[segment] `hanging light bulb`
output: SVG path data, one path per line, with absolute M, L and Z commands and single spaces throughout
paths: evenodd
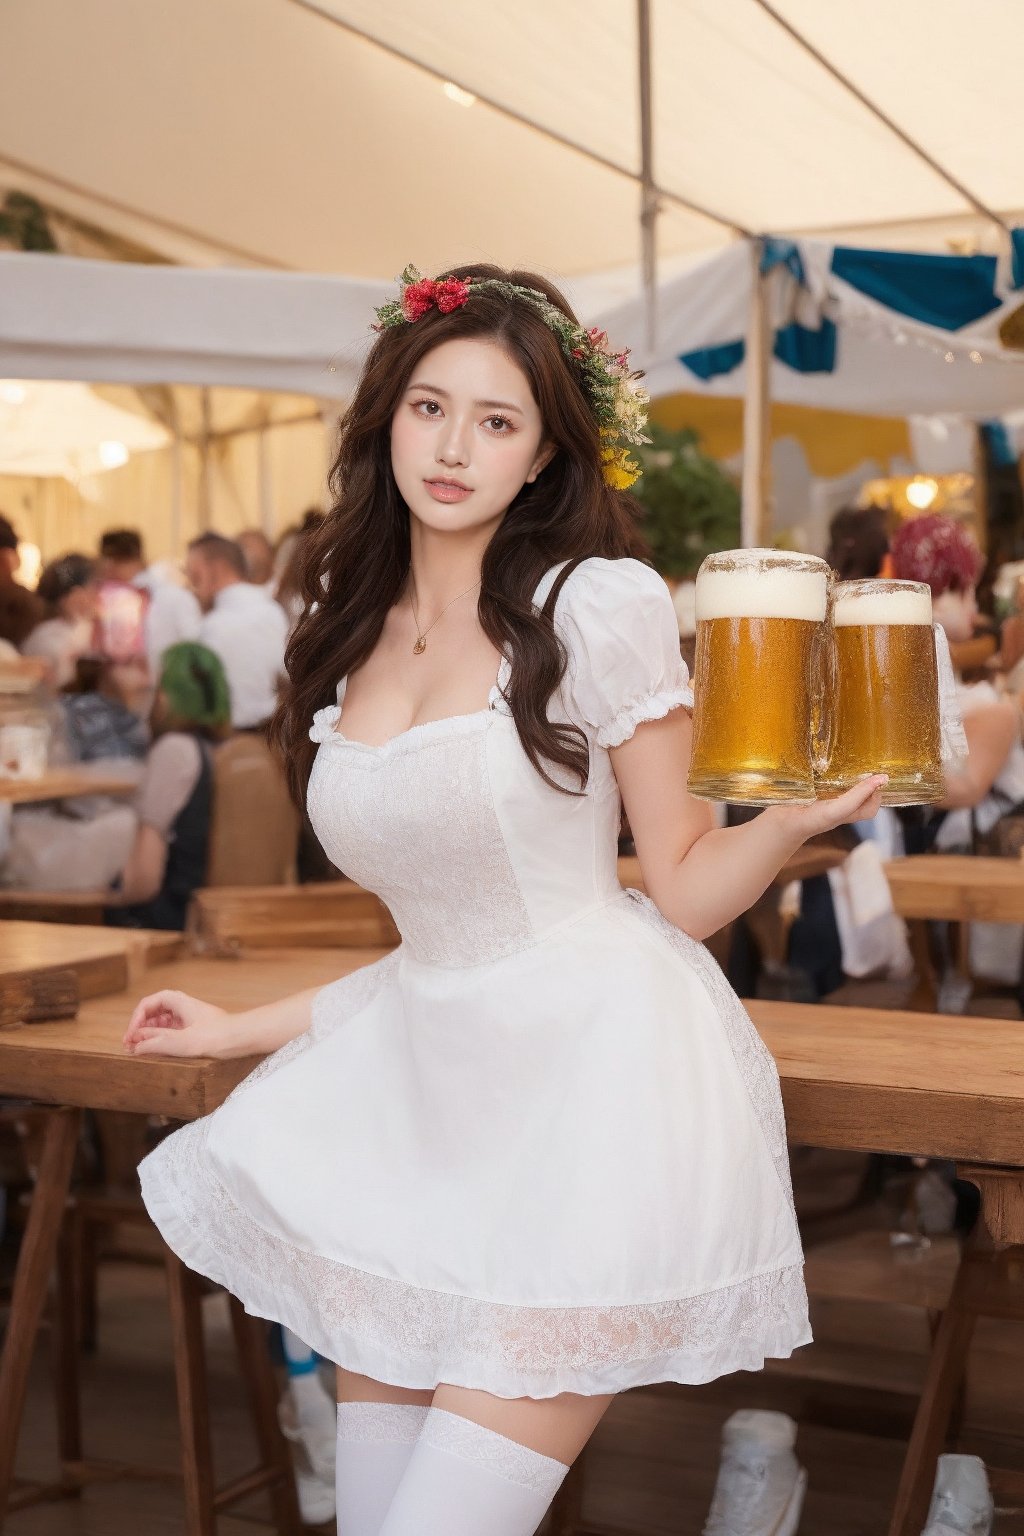
M 449 81 L 444 81 L 442 89 L 447 98 L 460 106 L 468 108 L 474 105 L 477 99 L 473 93 L 469 92 Z
M 124 443 L 116 440 L 105 440 L 98 445 L 98 455 L 101 465 L 106 469 L 113 469 L 122 466 L 127 463 L 129 456 L 128 450 Z
M 938 493 L 939 488 L 937 482 L 932 478 L 916 476 L 908 484 L 906 488 L 906 498 L 909 504 L 919 511 L 924 511 L 932 504 Z

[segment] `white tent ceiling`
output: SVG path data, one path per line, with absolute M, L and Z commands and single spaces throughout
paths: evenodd
M 473 0 L 241 0 L 3 0 L 0 11 L 4 90 L 0 95 L 0 190 L 14 186 L 179 261 L 273 266 L 387 279 L 411 259 L 427 270 L 457 260 L 515 261 L 564 275 L 602 271 L 638 259 L 639 123 L 634 0 L 522 0 L 514 7 L 483 7 Z M 1024 15 L 1015 0 L 651 0 L 654 176 L 661 193 L 659 251 L 668 257 L 716 248 L 742 230 L 851 232 L 877 244 L 942 245 L 957 234 L 991 247 L 999 231 L 976 204 L 1013 220 L 1024 205 L 1024 118 L 1019 110 L 1019 67 Z M 475 105 L 461 106 L 441 89 L 446 79 L 478 95 Z M 813 50 L 850 82 L 841 83 Z M 887 127 L 865 100 L 893 120 Z

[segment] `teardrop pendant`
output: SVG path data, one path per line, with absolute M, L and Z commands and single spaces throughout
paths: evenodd
M 413 647 L 413 653 L 418 655 L 423 653 L 426 648 L 426 640 L 425 636 L 419 635 L 416 640 Z

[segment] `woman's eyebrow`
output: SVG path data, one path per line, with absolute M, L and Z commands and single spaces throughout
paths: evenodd
M 477 407 L 488 408 L 496 408 L 513 411 L 519 414 L 523 414 L 522 408 L 512 403 L 495 400 L 480 400 L 473 402 Z M 415 382 L 408 386 L 409 390 L 421 390 L 449 398 L 449 393 L 441 387 L 425 382 Z

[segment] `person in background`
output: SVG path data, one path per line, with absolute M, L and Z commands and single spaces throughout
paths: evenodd
M 201 619 L 199 604 L 191 591 L 173 581 L 159 565 L 146 565 L 141 535 L 135 529 L 113 529 L 104 533 L 100 542 L 99 572 L 103 581 L 124 583 L 148 598 L 142 618 L 144 649 L 151 677 L 154 681 L 159 675 L 164 652 L 174 643 L 198 638 Z
M 286 531 L 279 543 L 276 560 L 276 582 L 275 597 L 287 615 L 291 629 L 297 623 L 303 608 L 301 585 L 303 561 L 310 534 L 322 524 L 325 514 L 317 508 L 311 508 L 306 511 L 299 526 Z
M 1024 746 L 1021 741 L 1020 701 L 1012 695 L 1000 695 L 989 680 L 968 684 L 957 675 L 957 697 L 968 748 L 967 760 L 946 772 L 946 796 L 938 810 L 913 818 L 903 813 L 906 852 L 996 852 L 986 845 L 1024 820 Z M 968 531 L 953 519 L 935 514 L 909 521 L 893 540 L 893 567 L 900 578 L 926 582 L 932 590 L 934 617 L 945 631 L 956 663 L 956 647 L 973 636 L 977 614 L 975 587 L 984 561 Z M 971 976 L 1008 985 L 1020 983 L 1023 937 L 1019 925 L 972 923 L 968 938 Z M 950 972 L 944 980 L 940 1003 L 959 1012 L 966 1000 L 966 980 Z
M 60 701 L 64 718 L 65 738 L 71 760 L 79 762 L 94 762 L 115 759 L 144 759 L 149 743 L 149 730 L 138 710 L 139 703 L 146 693 L 148 678 L 144 664 L 111 660 L 90 656 L 79 658 L 74 679 L 65 687 Z
M 118 883 L 115 903 L 106 911 L 107 922 L 114 926 L 183 930 L 191 895 L 205 882 L 212 799 L 212 745 L 227 736 L 230 725 L 230 696 L 224 669 L 214 653 L 198 642 L 180 642 L 166 650 L 150 720 L 154 741 L 148 753 L 135 804 L 139 827 Z
M 40 658 L 49 664 L 51 685 L 59 691 L 72 681 L 78 659 L 93 650 L 95 621 L 98 609 L 98 590 L 94 563 L 82 554 L 70 553 L 52 562 L 44 568 L 38 584 L 38 594 L 47 606 L 49 615 L 31 631 L 21 646 L 23 655 Z
M 961 766 L 946 773 L 945 811 L 972 811 L 979 830 L 985 832 L 1000 816 L 999 804 L 1009 795 L 1012 806 L 1024 798 L 1024 750 L 1020 745 L 1020 709 L 1015 699 L 1001 698 L 989 681 L 968 685 L 958 679 L 957 695 L 968 745 L 968 757 Z M 976 586 L 984 561 L 968 530 L 951 518 L 935 513 L 906 521 L 893 538 L 892 557 L 895 578 L 925 583 L 931 588 L 934 620 L 941 625 L 951 646 L 972 638 L 977 617 Z M 940 845 L 949 846 L 949 829 L 943 826 Z M 1001 786 L 1004 775 L 1009 776 L 1004 790 Z
M 276 709 L 278 685 L 283 674 L 288 621 L 281 607 L 264 589 L 247 581 L 244 557 L 238 543 L 215 533 L 206 533 L 189 543 L 185 572 L 204 611 L 199 639 L 219 656 L 227 677 L 231 696 L 231 723 L 237 730 L 261 729 Z
M 253 584 L 263 587 L 272 592 L 274 572 L 274 548 L 267 536 L 259 529 L 249 528 L 239 533 L 237 541 L 242 551 L 246 570 L 246 579 Z
M 12 524 L 4 517 L 0 515 L 0 639 L 16 647 L 20 647 L 34 628 L 46 618 L 46 605 L 39 596 L 22 585 L 14 577 L 19 565 L 18 539 Z
M 865 508 L 842 508 L 832 518 L 829 527 L 829 544 L 825 557 L 839 580 L 861 580 L 878 578 L 882 573 L 889 550 L 889 515 L 883 507 L 870 506 Z

